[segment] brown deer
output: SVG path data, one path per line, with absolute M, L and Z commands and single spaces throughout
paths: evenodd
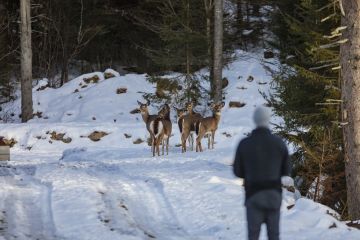
M 178 125 L 180 133 L 182 133 L 182 125 L 183 119 L 187 112 L 187 111 L 188 110 L 184 109 L 175 108 L 175 109 L 177 113 Z
M 223 101 L 222 103 L 212 104 L 211 106 L 213 114 L 213 116 L 211 117 L 207 117 L 200 120 L 197 126 L 197 131 L 198 135 L 196 141 L 196 152 L 200 151 L 200 152 L 204 151 L 202 149 L 201 142 L 202 138 L 207 134 L 211 134 L 211 145 L 209 141 L 208 142 L 208 147 L 210 150 L 210 145 L 213 150 L 214 146 L 214 142 L 215 134 L 216 130 L 217 130 L 221 115 L 221 111 L 225 104 Z M 210 138 L 210 135 L 208 135 L 209 140 Z
M 163 132 L 161 136 L 162 140 L 162 155 L 164 155 L 164 148 L 166 144 L 166 151 L 168 156 L 169 145 L 169 141 L 172 131 L 172 123 L 170 117 L 170 108 L 168 104 L 164 104 L 160 111 L 159 111 L 158 115 L 161 120 L 163 127 Z
M 159 157 L 160 153 L 159 145 L 162 140 L 163 133 L 163 129 L 164 127 L 162 122 L 158 115 L 150 115 L 148 109 L 148 107 L 150 104 L 149 100 L 146 104 L 140 103 L 142 102 L 137 101 L 139 105 L 140 112 L 145 123 L 147 129 L 150 134 L 152 147 L 153 156 L 155 156 L 155 150 L 157 153 Z
M 181 136 L 182 146 L 182 152 L 186 152 L 186 139 L 188 139 L 192 150 L 193 150 L 193 144 L 194 140 L 193 133 L 196 132 L 196 127 L 199 122 L 202 118 L 200 114 L 193 111 L 193 102 L 192 104 L 191 102 L 186 104 L 187 115 L 184 116 L 182 120 L 182 132 Z
M 177 112 L 178 124 L 179 130 L 181 135 L 182 135 L 183 129 L 183 120 L 186 115 L 187 115 L 187 111 L 186 108 L 182 108 L 182 109 L 175 108 Z M 192 143 L 193 139 L 191 139 L 191 133 L 188 138 L 189 146 L 190 147 L 191 145 L 191 141 Z

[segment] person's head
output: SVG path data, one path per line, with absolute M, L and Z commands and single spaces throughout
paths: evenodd
M 269 128 L 270 123 L 271 113 L 270 109 L 262 106 L 258 107 L 257 107 L 254 113 L 253 118 L 254 122 L 256 126 L 257 127 L 264 127 Z

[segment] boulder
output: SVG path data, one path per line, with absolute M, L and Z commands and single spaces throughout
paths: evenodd
M 229 103 L 229 107 L 232 108 L 241 108 L 245 106 L 247 104 L 243 103 L 242 103 L 238 101 L 230 101 Z

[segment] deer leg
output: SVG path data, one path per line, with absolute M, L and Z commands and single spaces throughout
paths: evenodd
M 194 152 L 194 134 L 191 132 L 189 136 L 190 141 L 189 145 L 191 145 L 188 147 L 192 147 L 190 148 L 192 152 L 193 150 Z
M 153 158 L 155 155 L 155 137 L 154 136 L 150 137 L 152 138 L 152 146 Z
M 160 145 L 159 147 L 161 139 L 159 136 L 156 141 L 156 147 L 157 155 L 160 156 Z
M 168 136 L 166 143 L 166 150 L 168 156 L 169 148 L 169 138 Z
M 184 132 L 184 130 L 181 138 L 182 142 L 182 153 L 186 152 L 186 140 L 188 137 Z
M 208 149 L 210 149 L 211 145 L 211 140 L 210 142 L 211 138 L 210 140 L 210 134 L 207 134 L 208 144 Z
M 196 139 L 196 144 L 195 142 L 196 147 L 195 145 L 195 151 L 198 152 L 198 136 Z
M 165 139 L 162 139 L 161 144 L 162 142 L 162 155 L 164 155 Z
M 214 141 L 215 135 L 215 131 L 212 131 L 212 149 L 214 149 Z
M 202 152 L 203 151 L 202 146 L 202 145 L 201 141 L 203 137 L 202 135 L 199 139 L 199 144 L 198 142 L 199 146 L 199 151 Z
M 196 139 L 196 152 L 200 151 L 201 153 L 201 136 L 200 133 Z

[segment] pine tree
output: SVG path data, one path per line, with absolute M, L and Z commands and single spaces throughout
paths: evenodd
M 161 42 L 158 46 L 148 47 L 144 47 L 153 61 L 162 69 L 181 73 L 184 80 L 184 87 L 179 96 L 178 101 L 184 102 L 189 101 L 197 101 L 201 94 L 200 84 L 201 78 L 194 73 L 204 67 L 209 63 L 208 49 L 207 42 L 207 18 L 203 3 L 195 0 L 179 0 L 161 1 L 153 0 L 142 4 L 139 8 L 133 15 L 135 20 L 141 25 L 146 27 L 159 36 Z M 159 80 L 161 74 L 154 74 L 149 80 L 155 82 Z M 177 79 L 171 79 L 168 81 L 173 81 Z M 170 90 L 168 89 L 159 89 L 162 90 Z
M 277 127 L 280 133 L 296 146 L 293 156 L 294 171 L 293 172 L 302 193 L 339 211 L 346 218 L 346 184 L 344 178 L 343 149 L 340 114 L 340 85 L 338 68 L 339 54 L 339 45 L 331 43 L 338 40 L 330 37 L 330 33 L 340 25 L 339 7 L 334 8 L 331 0 L 314 1 L 298 0 L 282 0 L 276 4 L 279 9 L 273 19 L 274 25 L 273 31 L 278 38 L 270 44 L 280 49 L 281 60 L 284 64 L 279 72 L 275 74 L 275 92 L 270 101 L 277 114 L 284 118 L 286 124 Z

